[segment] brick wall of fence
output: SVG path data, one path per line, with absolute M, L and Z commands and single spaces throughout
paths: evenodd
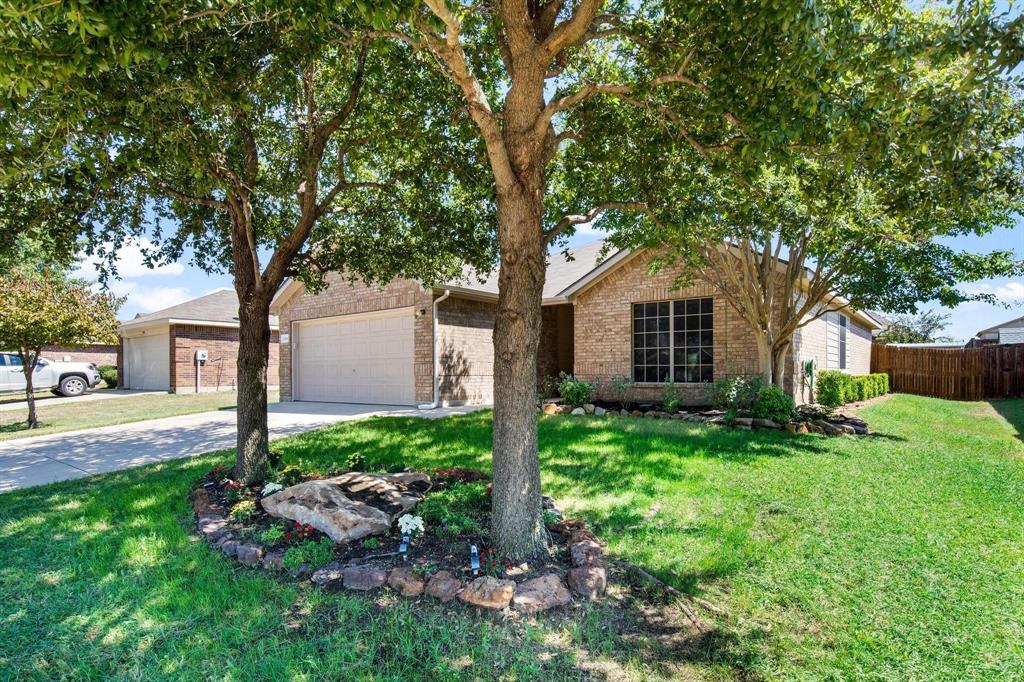
M 873 344 L 870 371 L 889 374 L 891 391 L 958 400 L 980 400 L 995 398 L 1024 396 L 1024 344 L 997 345 L 971 348 L 909 348 Z

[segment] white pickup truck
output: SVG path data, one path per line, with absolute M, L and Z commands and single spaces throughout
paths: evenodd
M 60 362 L 40 358 L 33 372 L 33 387 L 37 390 L 49 389 L 58 394 L 69 397 L 82 395 L 86 390 L 94 387 L 100 382 L 101 377 L 95 364 L 79 362 Z M 0 393 L 25 392 L 26 381 L 20 356 L 15 353 L 0 353 Z

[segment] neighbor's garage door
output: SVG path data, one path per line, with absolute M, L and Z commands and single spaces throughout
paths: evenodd
M 405 405 L 415 404 L 413 359 L 414 355 L 413 312 L 411 308 L 393 312 L 380 313 L 348 319 L 340 317 L 298 322 L 293 330 L 295 337 L 293 350 L 294 396 L 295 400 Z
M 169 390 L 169 334 L 157 334 L 125 339 L 124 345 L 124 387 L 132 389 L 157 390 Z

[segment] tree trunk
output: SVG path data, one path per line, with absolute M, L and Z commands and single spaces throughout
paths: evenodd
M 26 397 L 28 410 L 27 425 L 28 430 L 38 428 L 38 421 L 35 402 L 33 376 L 35 367 L 37 363 L 39 355 L 39 350 L 31 354 L 24 352 L 19 353 L 22 363 L 22 367 L 26 380 Z
M 251 294 L 247 295 L 239 291 L 239 345 L 237 357 L 238 398 L 237 403 L 237 441 L 235 478 L 247 484 L 260 482 L 265 478 L 268 453 L 267 399 L 267 374 L 270 338 L 269 317 L 270 298 Z
M 774 375 L 772 347 L 770 342 L 766 333 L 755 329 L 754 333 L 756 337 L 756 341 L 758 357 L 758 369 L 765 384 L 772 384 Z
M 543 525 L 538 450 L 536 404 L 536 367 L 541 325 L 541 306 L 546 264 L 546 250 L 541 228 L 542 192 L 519 189 L 497 199 L 500 253 L 499 293 L 494 332 L 494 383 L 492 539 L 500 554 L 508 558 L 521 559 L 537 555 L 546 549 L 547 536 Z
M 784 388 L 784 384 L 787 364 L 786 359 L 786 355 L 790 344 L 788 341 L 784 343 L 776 345 L 772 350 L 773 383 L 780 388 Z

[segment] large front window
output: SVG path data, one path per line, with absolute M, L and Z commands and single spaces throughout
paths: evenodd
M 635 382 L 664 383 L 671 380 L 680 383 L 708 383 L 713 381 L 713 304 L 711 298 L 703 298 L 633 304 L 633 378 Z

